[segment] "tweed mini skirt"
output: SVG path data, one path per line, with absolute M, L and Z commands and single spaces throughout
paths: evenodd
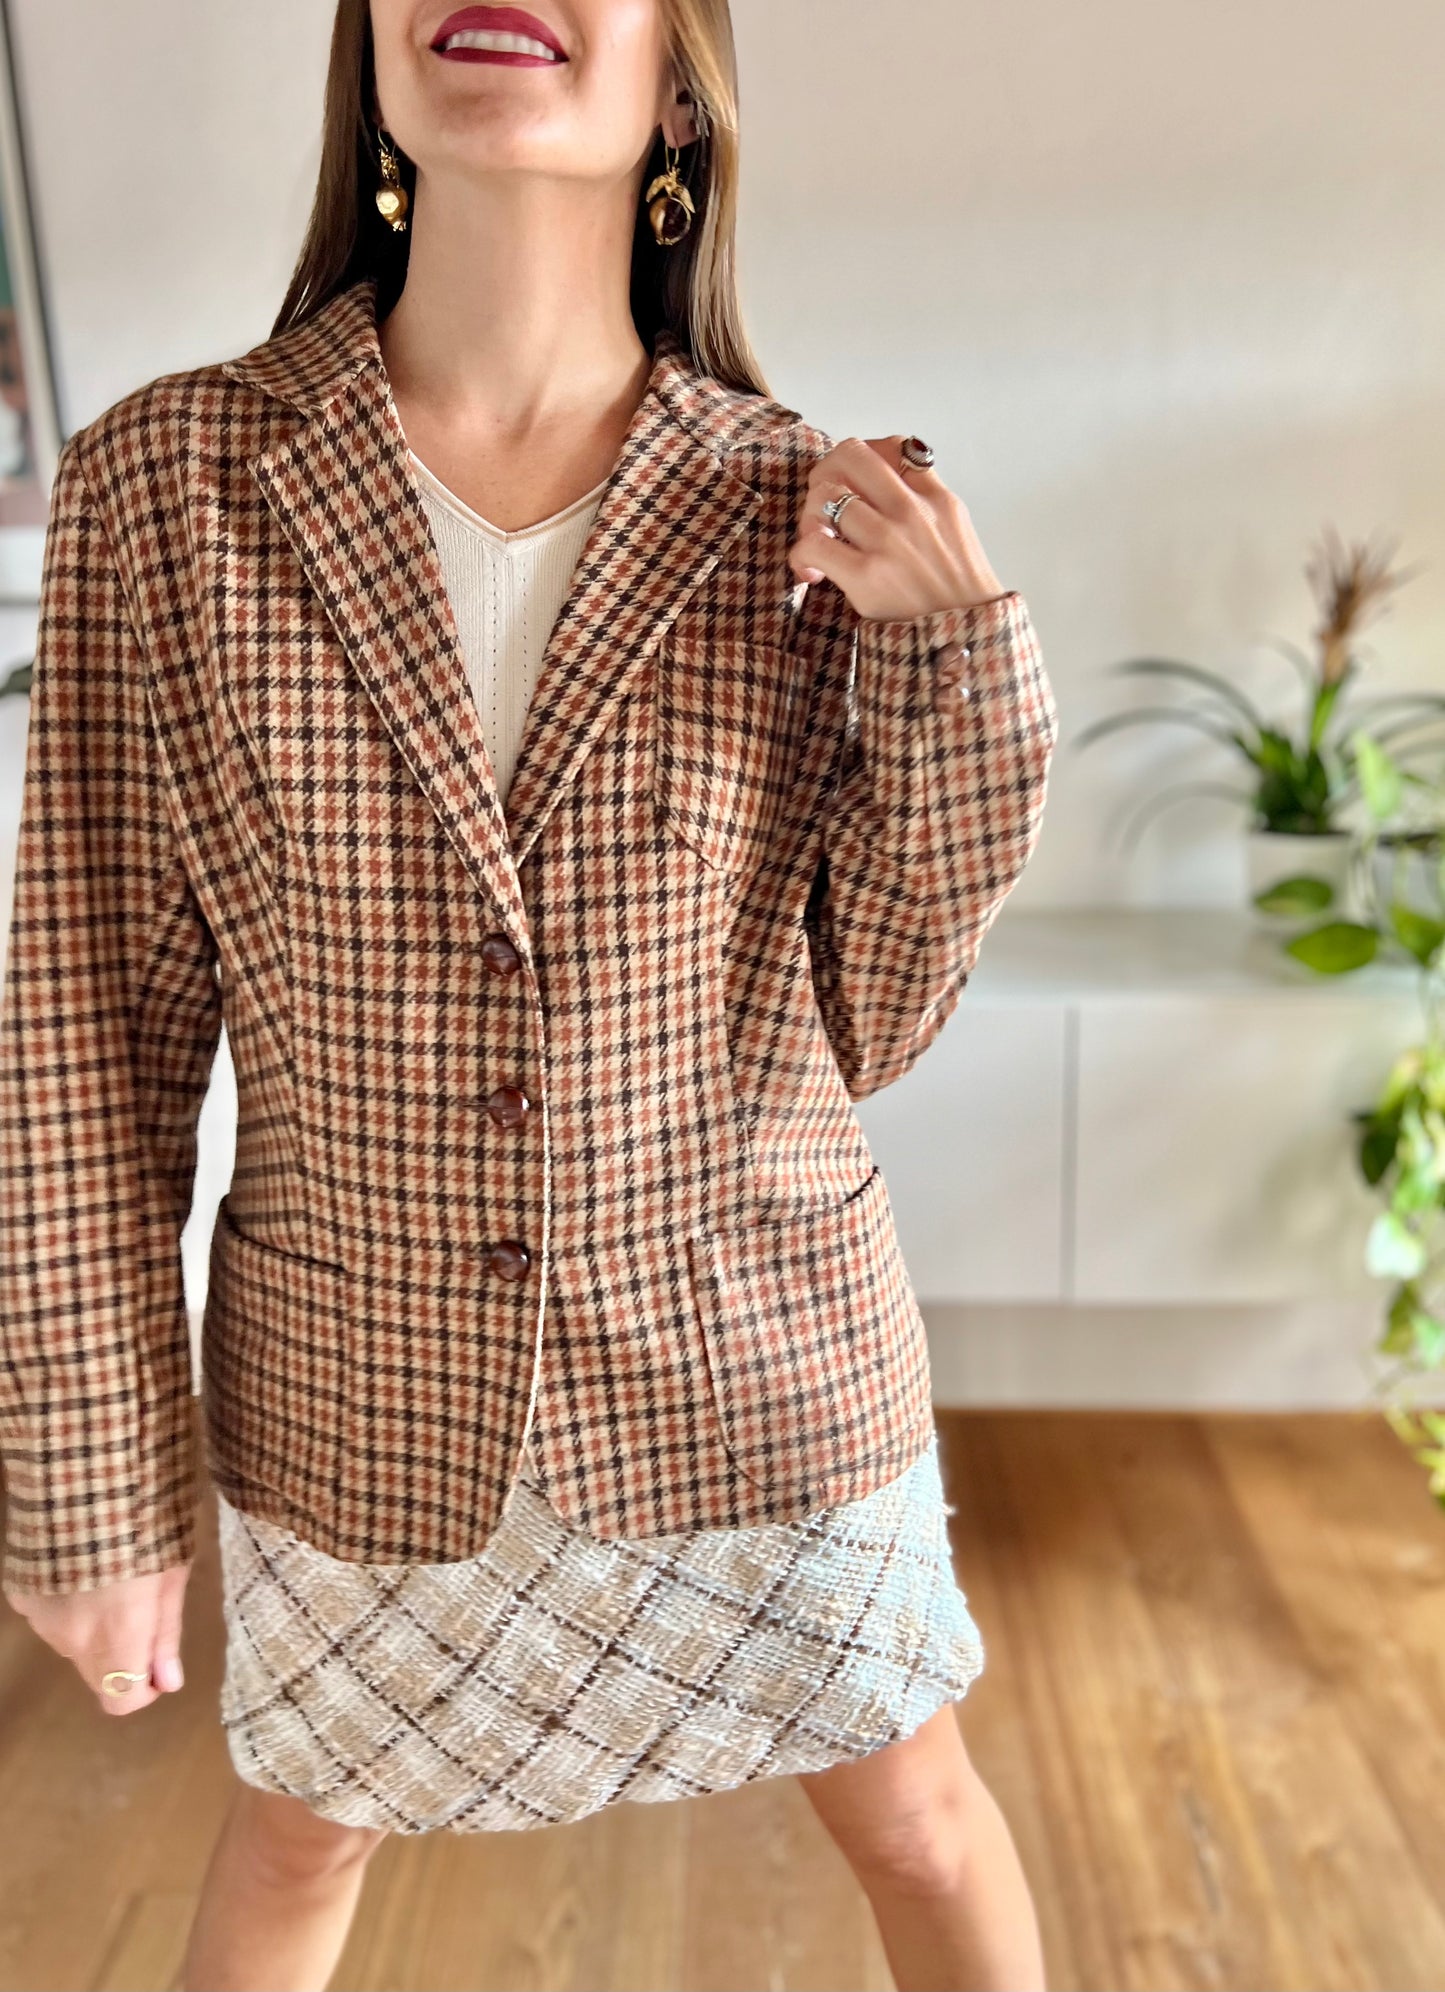
M 327 1819 L 402 1833 L 528 1829 L 573 1821 L 620 1801 L 671 1801 L 858 1758 L 911 1732 L 942 1705 L 963 1695 L 984 1664 L 981 1639 L 953 1573 L 936 1430 L 926 1451 L 899 1477 L 870 1495 L 789 1523 L 602 1541 L 564 1521 L 543 1496 L 525 1459 L 501 1525 L 478 1558 L 437 1565 L 354 1564 L 333 1559 L 279 1524 L 245 1515 L 218 1492 L 226 1646 L 220 1713 L 232 1762 L 245 1783 L 296 1797 Z

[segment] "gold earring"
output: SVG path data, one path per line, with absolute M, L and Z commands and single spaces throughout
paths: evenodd
M 374 195 L 378 211 L 395 232 L 402 232 L 407 228 L 406 216 L 409 205 L 409 196 L 401 184 L 397 157 L 385 133 L 378 127 L 378 137 L 382 182 Z
M 666 168 L 648 187 L 645 194 L 652 228 L 658 244 L 664 247 L 675 246 L 689 233 L 695 214 L 694 201 L 679 176 L 679 153 L 664 140 Z

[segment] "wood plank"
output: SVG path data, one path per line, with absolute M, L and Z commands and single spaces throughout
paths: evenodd
M 1107 1930 L 1108 1957 L 1091 1959 L 1086 1983 L 1128 1988 L 1189 1987 L 1228 1982 L 1216 1954 L 1228 1906 L 1242 1913 L 1237 1940 L 1238 1983 L 1285 1988 L 1300 1982 L 1294 1961 L 1275 1946 L 1257 1917 L 1249 1917 L 1249 1894 L 1201 1856 L 1201 1845 L 1219 1845 L 1230 1798 L 1199 1777 L 1181 1782 L 1192 1710 L 1179 1694 L 1108 1473 L 1109 1420 L 1090 1415 L 1085 1444 L 1072 1416 L 1014 1417 L 997 1431 L 996 1476 L 1017 1516 L 1013 1608 L 1025 1627 L 1036 1702 L 1047 1707 L 1053 1741 L 1046 1768 L 1048 1802 L 1072 1903 L 1087 1908 L 1095 1930 Z
M 1173 1697 L 1185 1716 L 1165 1736 L 1180 1796 L 1197 1820 L 1201 1856 L 1217 1880 L 1216 1914 L 1200 1934 L 1203 1956 L 1223 1972 L 1217 1983 L 1316 1987 L 1427 1986 L 1445 1948 L 1445 1926 L 1396 1815 L 1279 1591 L 1277 1545 L 1265 1552 L 1246 1526 L 1197 1420 L 1134 1418 L 1103 1422 L 1096 1458 L 1135 1560 L 1136 1578 L 1158 1630 Z M 1258 1942 L 1242 1946 L 1237 1938 L 1252 1929 Z
M 1001 1472 L 1001 1455 L 1026 1437 L 1026 1420 L 1013 1414 L 942 1412 L 938 1416 L 945 1493 L 956 1510 L 951 1526 L 955 1570 L 985 1644 L 985 1666 L 958 1708 L 969 1754 L 1002 1809 L 1021 1855 L 1038 1913 L 1049 1982 L 1059 1992 L 1084 1984 L 1108 1985 L 1113 1963 L 1113 1948 L 1101 1900 L 1089 1884 L 1068 1790 L 1055 1790 L 1068 1768 L 1053 1695 L 1043 1692 L 1044 1677 L 1033 1661 L 1035 1626 L 1019 1580 L 1024 1561 L 1020 1513 L 1008 1496 Z
M 795 1779 L 774 1777 L 690 1804 L 690 1840 L 681 1985 L 696 1992 L 891 1992 L 892 1980 L 867 1899 Z
M 1322 1687 L 1352 1733 L 1375 1785 L 1392 1807 L 1415 1872 L 1437 1915 L 1445 1901 L 1445 1515 L 1429 1495 L 1424 1473 L 1381 1419 L 1365 1413 L 1287 1420 L 1240 1415 L 1213 1418 L 1202 1428 L 1253 1538 L 1268 1547 L 1272 1575 Z M 1444 1976 L 1438 1949 L 1419 1966 L 1437 1986 Z
M 95 1974 L 87 1981 L 89 1992 L 134 1992 L 137 1987 L 171 1987 L 183 1955 L 183 1932 L 188 1928 L 194 1905 L 194 1895 L 185 1889 L 146 1889 L 123 1906 L 114 1937 Z
M 574 1826 L 486 1834 L 443 1833 L 392 1837 L 375 1855 L 335 1983 L 366 1992 L 410 1985 L 446 1992 L 496 1985 L 531 1992 L 663 1992 L 677 1981 L 686 1843 L 667 1807 L 627 1804 Z

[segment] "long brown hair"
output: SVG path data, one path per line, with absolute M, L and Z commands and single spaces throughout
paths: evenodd
M 765 395 L 770 391 L 743 327 L 735 270 L 739 169 L 737 67 L 728 0 L 660 0 L 673 58 L 695 105 L 699 137 L 682 154 L 684 176 L 697 210 L 693 226 L 681 244 L 665 250 L 656 243 L 643 203 L 639 208 L 632 255 L 631 306 L 638 333 L 650 349 L 658 329 L 669 326 L 700 370 L 728 385 Z M 310 319 L 338 292 L 369 276 L 377 281 L 376 316 L 383 319 L 404 287 L 411 233 L 393 231 L 377 211 L 373 195 L 380 179 L 376 136 L 369 109 L 374 100 L 374 51 L 369 0 L 337 0 L 326 86 L 320 171 L 306 236 L 272 335 Z M 644 187 L 665 165 L 660 132 L 645 172 Z M 415 166 L 397 150 L 401 179 L 409 195 L 415 192 Z

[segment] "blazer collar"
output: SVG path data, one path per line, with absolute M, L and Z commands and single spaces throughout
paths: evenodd
M 632 419 L 543 659 L 504 811 L 466 673 L 456 625 L 380 350 L 375 317 L 375 280 L 368 278 L 334 295 L 311 319 L 222 364 L 222 371 L 291 405 L 307 418 L 282 441 L 248 460 L 257 485 L 299 557 L 370 697 L 477 884 L 515 938 L 525 943 L 528 922 L 517 871 L 557 803 L 676 617 L 759 507 L 759 492 L 741 473 L 730 448 L 755 418 L 759 400 L 700 373 L 669 329 L 659 333 L 644 396 Z

